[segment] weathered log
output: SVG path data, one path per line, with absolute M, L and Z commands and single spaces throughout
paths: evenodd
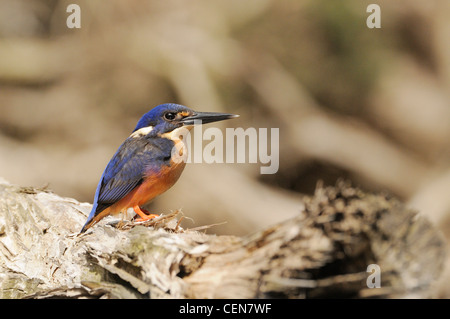
M 395 199 L 383 194 L 370 194 L 342 182 L 333 187 L 318 186 L 314 196 L 304 198 L 304 207 L 296 217 L 245 237 L 209 235 L 194 229 L 181 229 L 180 224 L 183 214 L 178 211 L 144 223 L 120 222 L 112 218 L 106 219 L 82 235 L 78 233 L 92 205 L 67 198 L 63 198 L 45 189 L 24 188 L 0 180 L 0 298 L 248 298 L 381 297 L 432 296 L 431 285 L 441 274 L 445 258 L 445 240 L 428 221 Z M 369 288 L 367 266 L 377 264 L 381 270 L 381 288 Z

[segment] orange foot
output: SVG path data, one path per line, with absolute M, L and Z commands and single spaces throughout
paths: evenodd
M 133 209 L 135 212 L 137 214 L 141 217 L 135 220 L 135 221 L 139 222 L 149 220 L 160 216 L 156 214 L 151 214 L 147 211 L 143 209 L 142 209 L 137 205 L 133 207 Z

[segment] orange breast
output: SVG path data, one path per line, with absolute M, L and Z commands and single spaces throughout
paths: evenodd
M 143 206 L 159 195 L 163 193 L 173 186 L 179 178 L 185 166 L 185 162 L 178 163 L 172 163 L 171 166 L 165 166 L 157 173 L 150 173 L 145 177 L 144 182 L 137 187 L 122 199 L 110 207 L 110 214 L 116 214 L 120 212 L 125 212 L 128 208 L 136 205 Z
M 133 204 L 138 203 L 141 207 L 152 200 L 152 199 L 166 191 L 176 183 L 185 167 L 185 162 L 178 163 L 173 163 L 169 166 L 163 167 L 158 174 L 152 174 L 146 177 L 145 181 L 137 188 L 135 193 L 132 197 Z
M 166 137 L 166 138 L 170 137 L 174 142 L 174 148 L 172 154 L 172 158 L 170 166 L 165 166 L 158 172 L 149 171 L 145 178 L 143 183 L 141 184 L 119 201 L 110 207 L 109 214 L 115 214 L 121 212 L 125 212 L 128 208 L 136 205 L 143 206 L 159 195 L 163 193 L 173 186 L 179 178 L 186 164 L 187 154 L 188 156 L 183 140 L 178 137 L 178 135 L 172 132 L 171 135 Z

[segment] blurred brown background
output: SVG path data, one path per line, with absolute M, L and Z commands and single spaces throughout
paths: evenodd
M 101 173 L 116 149 L 130 133 L 140 116 L 158 104 L 174 101 L 200 111 L 221 111 L 240 114 L 241 118 L 223 123 L 219 127 L 280 127 L 280 170 L 276 175 L 259 175 L 260 164 L 189 164 L 179 182 L 151 205 L 151 211 L 163 213 L 180 208 L 192 219 L 184 222 L 185 227 L 226 222 L 207 231 L 222 234 L 246 234 L 294 215 L 301 210 L 301 194 L 312 194 L 318 180 L 332 185 L 341 176 L 368 190 L 390 192 L 425 214 L 447 234 L 450 209 L 450 5 L 449 0 L 345 1 L 309 0 L 143 1 L 139 0 L 113 1 L 0 0 L 0 176 L 12 183 L 37 187 L 46 185 L 60 195 L 91 202 Z M 81 6 L 81 29 L 66 28 L 67 6 L 73 2 Z M 375 2 L 381 6 L 381 29 L 368 29 L 366 6 Z

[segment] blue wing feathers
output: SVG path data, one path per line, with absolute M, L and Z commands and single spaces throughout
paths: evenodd
M 88 220 L 88 222 L 103 210 L 112 205 L 124 197 L 142 182 L 148 170 L 159 171 L 163 165 L 169 165 L 171 152 L 173 146 L 173 142 L 167 139 L 161 138 L 151 138 L 143 136 L 141 137 L 130 137 L 121 145 L 108 164 L 98 184 L 94 200 L 94 204 Z

